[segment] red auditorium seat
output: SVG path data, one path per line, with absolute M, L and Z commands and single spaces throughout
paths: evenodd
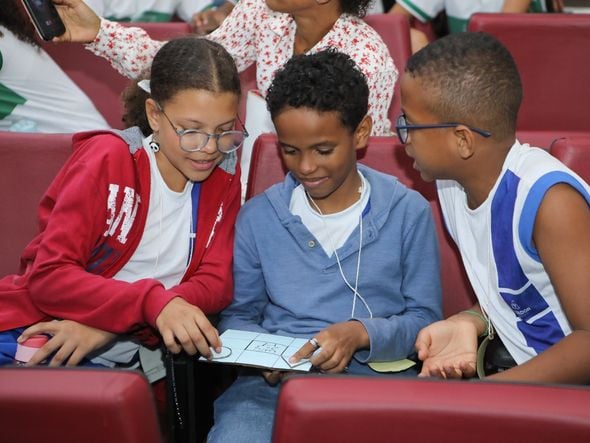
M 0 244 L 3 248 L 0 252 L 0 276 L 16 273 L 19 267 L 19 259 L 21 252 L 38 231 L 37 218 L 37 209 L 42 196 L 57 173 L 71 153 L 71 134 L 41 134 L 0 132 L 0 205 L 3 209 L 0 219 Z
M 4 442 L 85 443 L 163 443 L 154 401 L 149 384 L 143 375 L 138 372 L 126 370 L 78 368 L 54 368 L 44 367 L 24 368 L 6 367 L 0 369 L 0 419 L 1 423 L 0 440 Z
M 410 28 L 408 18 L 401 14 L 370 14 L 365 17 L 366 22 L 377 31 L 387 46 L 401 77 L 406 65 L 406 63 L 411 54 Z M 399 88 L 399 78 L 395 85 L 393 99 L 388 114 L 391 123 L 394 124 L 401 111 Z
M 443 293 L 443 310 L 445 317 L 471 307 L 475 299 L 470 285 L 468 281 L 455 245 L 446 232 L 444 227 L 434 184 L 424 182 L 412 167 L 413 162 L 405 153 L 403 145 L 398 144 L 397 137 L 371 137 L 368 148 L 359 152 L 358 161 L 378 170 L 395 176 L 405 185 L 420 192 L 429 202 L 432 209 L 438 236 L 441 260 L 441 274 Z M 270 186 L 283 180 L 286 171 L 282 164 L 276 141 L 276 134 L 264 134 L 256 140 L 253 151 L 246 198 L 250 198 L 262 192 Z
M 588 183 L 590 183 L 590 133 L 584 136 L 570 137 L 566 137 L 558 139 L 550 146 L 550 153 L 575 172 Z
M 281 388 L 274 425 L 273 443 L 322 442 L 356 443 L 411 442 L 459 443 L 464 442 L 491 443 L 514 443 L 531 442 L 542 443 L 590 441 L 590 388 L 584 387 L 516 384 L 441 380 L 314 376 L 288 378 Z
M 468 27 L 468 31 L 482 31 L 493 35 L 501 41 L 511 52 L 518 66 L 522 79 L 524 91 L 524 99 L 519 115 L 517 127 L 518 131 L 536 131 L 555 133 L 554 139 L 576 131 L 590 131 L 590 121 L 588 117 L 588 103 L 590 103 L 590 88 L 587 83 L 590 76 L 590 14 L 488 14 L 478 13 L 471 17 Z

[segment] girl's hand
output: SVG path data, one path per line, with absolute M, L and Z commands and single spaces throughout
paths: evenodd
M 55 353 L 49 364 L 52 367 L 64 365 L 69 366 L 75 366 L 88 354 L 103 347 L 112 341 L 116 336 L 115 334 L 78 323 L 74 321 L 66 320 L 43 322 L 34 325 L 26 329 L 17 341 L 21 343 L 34 335 L 45 334 L 52 336 L 47 343 L 38 350 L 27 364 L 29 366 L 38 364 L 48 358 L 51 354 Z
M 418 358 L 424 362 L 419 376 L 424 377 L 431 376 L 445 378 L 452 378 L 471 377 L 475 375 L 478 336 L 476 327 L 472 321 L 455 318 L 436 322 L 422 329 L 418 334 L 415 346 L 418 353 Z
M 66 31 L 63 35 L 54 38 L 53 42 L 68 42 L 89 43 L 93 42 L 96 38 L 100 29 L 100 17 L 95 14 L 94 11 L 81 0 L 51 0 L 55 5 L 61 19 L 65 25 Z
M 189 355 L 193 355 L 198 352 L 206 358 L 211 358 L 211 352 L 210 347 L 213 347 L 217 352 L 221 352 L 221 342 L 219 338 L 218 332 L 211 324 L 203 312 L 198 308 L 179 297 L 175 297 L 162 310 L 156 320 L 156 325 L 167 348 L 174 353 L 178 353 L 182 350 L 186 351 Z
M 292 363 L 296 363 L 303 358 L 311 358 L 312 365 L 327 373 L 336 373 L 343 372 L 349 363 L 354 353 L 358 350 L 369 346 L 369 337 L 364 327 L 361 322 L 353 320 L 334 324 L 323 330 L 314 337 L 317 343 L 321 348 L 319 352 L 314 352 L 318 349 L 311 343 L 307 343 L 298 350 L 289 360 Z

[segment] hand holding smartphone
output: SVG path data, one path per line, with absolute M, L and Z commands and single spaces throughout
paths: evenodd
M 49 41 L 56 37 L 65 33 L 66 29 L 54 5 L 51 0 L 21 0 L 36 30 L 42 39 Z

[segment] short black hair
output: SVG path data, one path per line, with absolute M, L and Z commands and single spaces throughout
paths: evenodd
M 369 7 L 373 0 L 340 0 L 340 4 L 342 13 L 347 13 L 359 17 L 364 17 Z
M 444 121 L 459 122 L 490 131 L 493 137 L 501 140 L 513 136 L 515 132 L 518 112 L 523 96 L 521 79 L 515 62 L 509 51 L 497 39 L 486 33 L 463 32 L 449 35 L 433 42 L 411 56 L 407 63 L 405 71 L 418 81 L 431 95 L 429 111 Z
M 286 108 L 305 108 L 321 112 L 338 112 L 342 124 L 352 133 L 367 114 L 369 91 L 365 77 L 356 64 L 348 55 L 336 51 L 331 49 L 312 54 L 294 55 L 276 74 L 267 94 L 267 106 L 273 120 L 282 111 Z
M 123 118 L 126 127 L 133 126 L 138 126 L 146 136 L 152 132 L 145 113 L 145 100 L 150 96 L 162 106 L 181 90 L 196 89 L 217 93 L 230 92 L 239 97 L 241 93 L 240 80 L 234 61 L 227 51 L 218 43 L 196 36 L 184 36 L 169 41 L 161 47 L 155 56 L 149 71 L 144 72 L 123 94 L 123 99 L 125 106 L 125 114 Z M 144 78 L 149 78 L 151 93 L 147 93 L 137 86 L 137 82 Z

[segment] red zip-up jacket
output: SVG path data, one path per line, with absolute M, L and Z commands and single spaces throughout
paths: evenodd
M 167 290 L 158 280 L 149 278 L 130 283 L 111 279 L 130 258 L 139 244 L 147 219 L 150 191 L 150 174 L 149 159 L 141 144 L 141 133 L 136 127 L 116 134 L 111 132 L 88 132 L 74 135 L 74 152 L 52 183 L 42 199 L 38 213 L 40 231 L 22 253 L 20 275 L 11 275 L 0 280 L 0 331 L 26 326 L 48 318 L 68 319 L 118 334 L 132 331 L 142 326 L 155 326 L 155 320 L 165 305 L 174 297 L 180 296 L 206 313 L 218 313 L 230 303 L 233 291 L 232 258 L 235 219 L 240 206 L 240 187 L 239 172 L 235 154 L 229 155 L 201 185 L 197 217 L 198 229 L 194 254 L 180 284 Z M 153 343 L 153 337 L 147 335 L 141 341 Z

